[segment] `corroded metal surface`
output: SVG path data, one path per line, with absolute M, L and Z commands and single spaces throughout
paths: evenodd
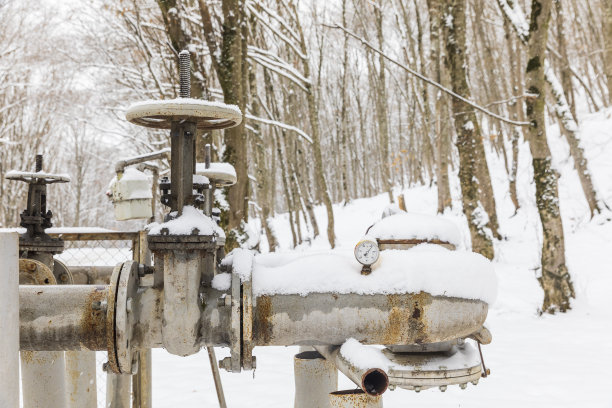
M 93 308 L 106 302 L 108 290 L 106 286 L 73 285 L 65 286 L 39 286 L 29 285 L 19 287 L 20 301 L 20 350 L 106 350 L 106 338 L 105 311 Z
M 383 408 L 382 397 L 380 396 L 371 396 L 360 390 L 347 390 L 345 391 L 337 391 L 329 394 L 330 403 L 333 408 Z
M 480 329 L 487 316 L 488 305 L 482 301 L 430 295 L 422 292 L 417 294 L 372 295 L 313 293 L 305 297 L 298 295 L 283 295 L 263 296 L 256 298 L 253 316 L 253 340 L 256 345 L 264 346 L 275 345 L 316 345 L 320 344 L 341 345 L 348 338 L 354 338 L 364 344 L 418 344 L 448 341 L 460 337 L 465 337 Z
M 367 394 L 373 396 L 377 396 L 381 395 L 387 390 L 389 383 L 389 379 L 385 371 L 386 367 L 372 367 L 362 368 L 356 366 L 343 357 L 338 346 L 315 346 L 315 349 Z

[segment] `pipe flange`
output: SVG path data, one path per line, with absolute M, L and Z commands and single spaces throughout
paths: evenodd
M 73 284 L 74 282 L 73 276 L 68 267 L 62 262 L 54 258 L 54 265 L 53 274 L 55 277 L 58 284 Z
M 136 320 L 135 313 L 136 296 L 139 282 L 139 264 L 134 261 L 128 261 L 117 266 L 113 272 L 109 288 L 109 301 L 113 303 L 108 306 L 107 319 L 107 331 L 108 367 L 111 371 L 117 374 L 135 374 L 137 370 L 137 351 L 132 346 L 132 338 L 133 328 Z
M 42 262 L 33 259 L 19 258 L 19 285 L 53 285 L 57 283 L 56 279 L 50 268 Z
M 238 108 L 234 106 L 216 103 L 202 100 L 186 98 L 179 98 L 171 100 L 147 101 L 134 104 L 127 109 L 126 115 L 126 119 L 132 123 L 146 127 L 160 129 L 170 129 L 172 122 L 186 121 L 195 122 L 197 129 L 204 130 L 210 130 L 230 128 L 239 125 L 242 121 L 242 114 Z

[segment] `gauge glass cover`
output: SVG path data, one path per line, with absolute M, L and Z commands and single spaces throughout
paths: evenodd
M 376 241 L 366 240 L 360 242 L 356 245 L 354 253 L 356 258 L 358 262 L 364 265 L 371 265 L 375 263 L 378 259 L 379 255 L 379 249 Z

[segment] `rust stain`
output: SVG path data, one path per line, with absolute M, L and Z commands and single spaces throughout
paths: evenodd
M 388 295 L 387 297 L 389 308 L 389 320 L 383 338 L 385 344 L 410 344 L 415 343 L 419 344 L 427 341 L 427 336 L 428 330 L 426 318 L 423 307 L 430 302 L 430 295 L 423 292 L 408 296 L 404 295 Z
M 253 343 L 265 344 L 269 344 L 272 337 L 272 324 L 270 320 L 272 315 L 272 299 L 268 296 L 257 297 L 255 313 L 253 317 L 253 338 L 258 340 Z
M 87 298 L 86 303 L 81 316 L 79 329 L 83 334 L 83 345 L 90 350 L 106 350 L 106 315 L 105 311 L 92 309 L 92 304 L 95 302 L 102 302 L 107 301 L 107 292 L 106 288 L 96 287 L 96 290 L 90 293 Z

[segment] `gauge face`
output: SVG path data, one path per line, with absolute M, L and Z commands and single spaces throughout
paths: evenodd
M 368 240 L 363 240 L 356 245 L 354 253 L 356 258 L 358 262 L 364 265 L 371 265 L 375 263 L 378 259 L 379 255 L 379 249 L 376 241 Z

